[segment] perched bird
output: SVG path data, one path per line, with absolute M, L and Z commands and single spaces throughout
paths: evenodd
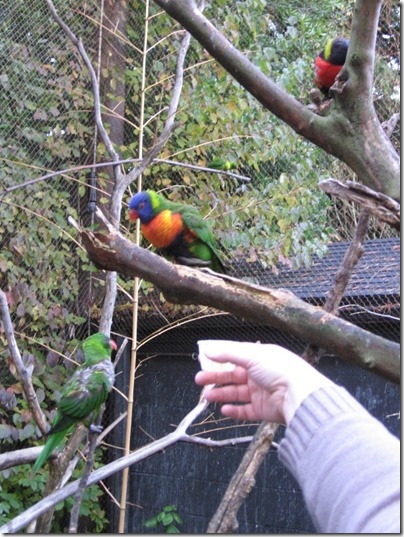
M 215 157 L 208 165 L 209 169 L 210 168 L 226 171 L 234 169 L 236 169 L 238 165 L 236 162 L 226 160 L 220 157 Z
M 85 340 L 82 345 L 84 356 L 84 362 L 74 373 L 65 386 L 61 398 L 57 404 L 57 411 L 51 428 L 48 433 L 48 439 L 34 466 L 34 470 L 38 471 L 47 460 L 54 449 L 62 443 L 66 436 L 75 425 L 88 419 L 94 419 L 101 406 L 105 402 L 114 382 L 114 369 L 111 359 L 111 350 L 117 348 L 116 343 L 103 333 L 96 333 Z
M 349 43 L 348 39 L 340 37 L 328 40 L 324 50 L 315 58 L 314 65 L 315 76 L 314 81 L 323 94 L 327 96 L 329 95 L 329 90 L 334 83 L 337 76 L 341 70 L 345 62 Z
M 202 217 L 196 208 L 188 205 L 172 202 L 151 190 L 136 193 L 129 202 L 129 217 L 132 222 L 139 218 L 141 223 L 141 229 L 144 237 L 164 255 L 174 258 L 178 263 L 190 266 L 203 267 L 210 267 L 217 272 L 225 272 L 225 268 L 220 256 L 218 245 L 208 224 Z

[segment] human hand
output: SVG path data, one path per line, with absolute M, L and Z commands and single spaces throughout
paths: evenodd
M 209 340 L 203 342 L 203 350 L 206 357 L 218 362 L 230 362 L 236 366 L 232 371 L 201 371 L 196 374 L 195 381 L 198 385 L 220 384 L 225 386 L 215 387 L 206 392 L 205 396 L 208 401 L 225 403 L 221 409 L 223 415 L 236 419 L 247 420 L 264 420 L 270 422 L 289 424 L 299 406 L 306 397 L 315 390 L 333 383 L 297 355 L 277 345 L 250 343 L 246 342 Z

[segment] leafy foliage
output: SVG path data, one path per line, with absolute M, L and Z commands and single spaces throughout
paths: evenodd
M 22 465 L 0 472 L 0 526 L 14 518 L 44 497 L 47 473 L 44 469 L 40 470 L 33 478 L 31 466 L 27 465 Z M 80 513 L 86 520 L 87 532 L 101 533 L 107 523 L 105 512 L 99 505 L 99 499 L 102 493 L 98 486 L 91 486 L 86 489 L 84 495 Z M 52 533 L 66 533 L 66 520 L 73 507 L 74 498 L 70 497 L 56 506 L 55 515 L 52 524 Z M 74 471 L 74 477 L 78 478 L 81 474 L 81 465 Z
M 162 527 L 163 531 L 170 534 L 177 533 L 181 533 L 177 526 L 184 524 L 180 516 L 177 512 L 177 508 L 176 505 L 167 505 L 155 516 L 148 519 L 144 522 L 144 527 L 151 529 L 157 529 Z

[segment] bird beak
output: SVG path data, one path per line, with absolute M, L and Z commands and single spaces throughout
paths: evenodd
M 111 339 L 110 339 L 109 343 L 112 350 L 116 351 L 117 349 L 117 345 L 115 341 Z
M 130 209 L 129 212 L 129 217 L 130 221 L 136 221 L 134 220 L 138 219 L 138 214 L 136 210 L 132 209 Z

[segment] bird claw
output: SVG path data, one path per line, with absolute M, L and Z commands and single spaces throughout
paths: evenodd
M 93 433 L 99 434 L 103 431 L 103 427 L 99 425 L 91 424 L 89 427 L 89 431 Z
M 191 267 L 208 267 L 212 266 L 210 261 L 204 261 L 198 258 L 188 257 L 178 256 L 177 255 L 176 260 L 179 264 L 185 265 Z

